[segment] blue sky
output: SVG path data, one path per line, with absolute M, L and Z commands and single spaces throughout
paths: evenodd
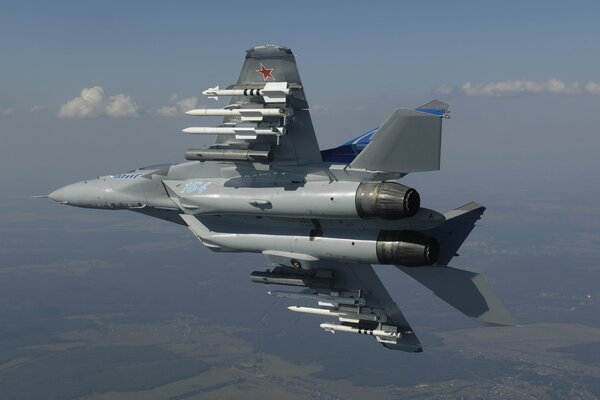
M 450 102 L 454 117 L 445 124 L 443 171 L 454 176 L 477 170 L 481 179 L 495 173 L 504 176 L 554 176 L 565 182 L 571 179 L 588 181 L 599 165 L 595 155 L 599 142 L 595 117 L 600 106 L 599 4 L 595 2 L 390 2 L 337 4 L 307 1 L 293 3 L 237 2 L 5 2 L 0 17 L 0 51 L 3 57 L 0 78 L 0 131 L 5 144 L 0 151 L 2 171 L 0 176 L 17 196 L 29 193 L 31 179 L 40 180 L 35 192 L 45 192 L 72 180 L 125 170 L 150 163 L 182 160 L 185 148 L 211 141 L 183 135 L 179 131 L 192 123 L 189 116 L 165 116 L 181 109 L 176 103 L 194 98 L 198 104 L 208 104 L 199 92 L 212 85 L 227 85 L 236 79 L 247 48 L 267 43 L 286 45 L 295 52 L 322 147 L 330 147 L 377 125 L 397 107 L 415 107 L 435 97 Z M 101 88 L 101 107 L 83 116 L 60 114 L 61 107 L 78 98 L 83 89 Z M 114 112 L 106 112 L 112 103 Z
M 597 3 L 589 3 L 535 2 L 384 2 L 369 4 L 348 2 L 344 7 L 308 1 L 276 6 L 254 2 L 75 2 L 11 2 L 4 4 L 0 22 L 1 45 L 3 57 L 2 107 L 26 106 L 35 101 L 53 103 L 78 93 L 83 88 L 97 83 L 109 91 L 130 93 L 146 104 L 158 103 L 173 92 L 195 94 L 205 82 L 234 79 L 246 48 L 265 43 L 283 44 L 296 50 L 305 80 L 314 81 L 313 96 L 332 86 L 337 89 L 341 82 L 374 90 L 389 87 L 416 94 L 446 84 L 480 83 L 517 79 L 542 81 L 553 78 L 568 82 L 596 80 L 599 63 L 597 13 L 600 9 Z

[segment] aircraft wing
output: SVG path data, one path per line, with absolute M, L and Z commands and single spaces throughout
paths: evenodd
M 367 264 L 327 261 L 319 259 L 310 255 L 284 251 L 266 250 L 262 252 L 276 267 L 272 270 L 256 271 L 251 274 L 252 281 L 271 285 L 281 285 L 288 288 L 281 290 L 269 290 L 270 295 L 291 299 L 316 301 L 316 307 L 292 306 L 288 308 L 292 311 L 334 318 L 334 322 L 321 323 L 321 328 L 332 333 L 345 332 L 370 335 L 387 348 L 412 352 L 422 352 L 422 346 L 401 311 L 393 300 L 371 265 Z M 204 245 L 216 251 L 228 251 L 216 243 L 219 237 L 233 237 L 235 233 L 228 232 L 227 222 L 220 217 L 198 219 L 194 215 L 180 214 L 181 219 Z
M 199 116 L 224 116 L 222 124 L 217 128 L 195 127 L 183 129 L 186 133 L 217 135 L 216 143 L 208 148 L 189 149 L 185 157 L 191 160 L 204 160 L 255 161 L 277 165 L 303 165 L 323 162 L 308 109 L 308 106 L 294 56 L 289 48 L 269 45 L 257 47 L 247 50 L 246 58 L 236 84 L 220 90 L 218 86 L 202 92 L 207 96 L 217 99 L 221 96 L 232 96 L 229 105 L 222 109 L 201 109 L 188 111 L 187 114 Z
M 302 300 L 311 300 L 316 302 L 316 306 L 289 306 L 289 310 L 297 312 L 333 318 L 333 322 L 320 323 L 321 328 L 332 333 L 345 332 L 370 335 L 387 348 L 411 352 L 422 352 L 422 346 L 403 314 L 391 297 L 371 265 L 366 264 L 327 262 L 319 260 L 311 263 L 311 269 L 299 274 L 299 270 L 289 267 L 280 267 L 268 272 L 255 272 L 252 276 L 252 281 L 273 284 L 283 284 L 303 287 L 301 291 L 281 290 L 270 290 L 269 294 L 279 297 Z

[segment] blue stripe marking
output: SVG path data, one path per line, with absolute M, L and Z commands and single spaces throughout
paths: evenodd
M 343 145 L 368 144 L 370 141 L 373 135 L 377 130 L 379 128 L 375 128 L 351 140 L 344 143 Z
M 346 164 L 352 162 L 361 151 L 369 144 L 378 128 L 375 128 L 355 138 L 350 140 L 335 148 L 328 149 L 321 151 L 322 161 L 336 163 L 344 163 Z
M 442 117 L 446 111 L 447 110 L 441 109 L 437 109 L 423 108 L 419 108 L 415 110 L 418 111 L 427 113 Z

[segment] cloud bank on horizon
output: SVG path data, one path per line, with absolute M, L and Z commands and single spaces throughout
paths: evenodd
M 600 95 L 600 82 L 589 81 L 584 85 L 577 82 L 570 83 L 557 79 L 550 79 L 545 81 L 519 80 L 494 81 L 480 84 L 475 84 L 469 81 L 459 87 L 450 85 L 442 85 L 435 90 L 442 95 L 461 94 L 468 96 L 497 97 L 505 97 L 529 94 L 587 95 Z M 103 88 L 99 86 L 94 86 L 82 90 L 79 96 L 72 99 L 61 106 L 57 116 L 64 118 L 90 118 L 104 116 L 115 118 L 139 116 L 140 107 L 130 96 L 123 94 L 108 96 Z M 164 117 L 180 116 L 189 110 L 198 107 L 199 103 L 196 96 L 181 99 L 176 95 L 171 95 L 168 104 L 155 110 L 157 114 Z M 7 115 L 12 114 L 14 109 L 0 109 L 2 114 Z M 319 106 L 314 106 L 313 111 L 319 111 Z
M 61 106 L 57 115 L 61 118 L 71 119 L 80 118 L 91 118 L 105 116 L 114 118 L 131 117 L 136 117 L 140 115 L 141 107 L 130 96 L 123 94 L 108 96 L 105 91 L 101 86 L 95 86 L 82 89 L 80 95 L 70 100 Z M 169 99 L 168 104 L 157 109 L 156 113 L 161 116 L 168 117 L 180 116 L 187 111 L 198 107 L 198 97 L 190 97 L 181 99 L 176 95 L 172 95 Z M 14 109 L 0 109 L 0 114 L 8 115 L 13 113 Z M 29 110 L 33 112 L 41 110 L 45 108 L 44 106 L 34 106 Z
M 600 95 L 600 82 L 588 81 L 584 86 L 578 82 L 568 83 L 558 79 L 550 79 L 545 81 L 521 80 L 516 80 L 494 81 L 482 84 L 474 84 L 470 81 L 463 84 L 460 88 L 450 85 L 442 85 L 437 90 L 439 93 L 447 95 L 458 92 L 468 96 L 505 97 L 526 94 L 556 94 L 579 95 L 583 94 L 596 95 Z

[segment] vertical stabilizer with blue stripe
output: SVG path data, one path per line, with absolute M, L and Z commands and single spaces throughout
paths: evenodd
M 415 109 L 417 111 L 423 112 L 435 115 L 440 117 L 449 118 L 449 110 L 448 112 L 449 105 L 441 101 L 436 99 L 429 102 Z
M 321 151 L 322 161 L 334 163 L 350 164 L 365 150 L 375 137 L 380 136 L 378 140 L 382 144 L 372 147 L 378 147 L 385 150 L 388 144 L 392 146 L 385 152 L 387 157 L 398 158 L 403 157 L 405 162 L 401 165 L 396 165 L 396 169 L 406 169 L 406 171 L 392 171 L 381 169 L 390 172 L 400 172 L 404 173 L 439 169 L 439 148 L 437 156 L 437 165 L 429 164 L 422 162 L 418 164 L 412 163 L 406 159 L 412 156 L 411 149 L 421 151 L 419 157 L 435 155 L 435 145 L 441 141 L 441 123 L 439 123 L 439 133 L 435 128 L 426 130 L 421 133 L 417 132 L 424 123 L 413 123 L 400 132 L 401 124 L 407 124 L 410 120 L 417 121 L 416 117 L 411 119 L 408 115 L 401 119 L 391 118 L 400 116 L 398 111 L 412 112 L 409 110 L 398 110 L 379 128 L 373 129 L 337 147 Z M 412 115 L 417 116 L 429 117 L 421 120 L 426 120 L 439 122 L 438 118 L 449 118 L 449 105 L 436 99 L 415 109 Z M 375 170 L 383 165 L 356 163 L 354 168 L 361 168 Z M 428 154 L 424 154 L 422 147 L 431 144 Z M 397 148 L 401 144 L 401 151 L 394 153 L 389 150 Z M 388 134 L 384 135 L 378 132 L 385 128 Z M 383 157 L 383 153 L 377 157 Z M 389 162 L 386 168 L 390 168 Z M 387 140 L 383 140 L 386 135 Z

